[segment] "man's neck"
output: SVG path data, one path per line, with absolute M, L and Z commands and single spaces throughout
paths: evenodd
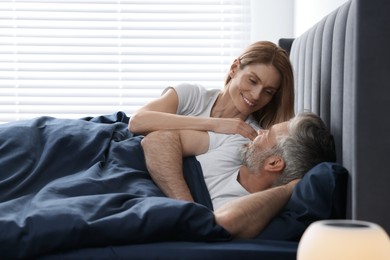
M 261 173 L 255 173 L 250 171 L 248 167 L 242 165 L 240 168 L 239 173 L 237 179 L 240 184 L 249 192 L 252 193 L 265 190 L 272 187 L 272 181 L 274 181 L 269 178 L 269 174 L 260 172 Z

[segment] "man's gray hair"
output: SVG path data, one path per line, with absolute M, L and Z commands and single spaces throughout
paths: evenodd
M 276 182 L 274 186 L 285 184 L 295 179 L 303 178 L 303 175 L 320 162 L 336 162 L 336 155 L 334 139 L 332 135 L 320 117 L 313 113 L 309 112 L 305 112 L 299 114 L 288 122 L 288 135 L 279 139 L 275 148 L 275 153 L 278 154 L 284 158 L 285 164 L 285 168 Z

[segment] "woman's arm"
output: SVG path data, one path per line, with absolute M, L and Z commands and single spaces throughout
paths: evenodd
M 241 119 L 237 118 L 223 118 L 201 117 L 180 115 L 176 114 L 178 106 L 178 97 L 176 91 L 173 89 L 168 89 L 166 93 L 157 99 L 152 101 L 141 108 L 130 117 L 129 130 L 134 133 L 145 135 L 158 130 L 189 130 L 210 131 L 227 134 L 240 134 L 243 136 L 252 140 L 257 136 L 256 131 L 248 124 Z
M 146 135 L 153 131 L 162 130 L 179 130 L 184 129 L 201 130 L 206 131 L 212 128 L 210 118 L 180 115 L 176 114 L 178 106 L 178 97 L 175 90 L 171 88 L 160 97 L 152 101 L 137 111 L 130 117 L 129 130 L 134 133 Z

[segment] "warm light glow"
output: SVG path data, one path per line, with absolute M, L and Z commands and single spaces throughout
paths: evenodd
M 370 222 L 349 220 L 325 220 L 316 222 L 310 225 L 305 232 L 302 237 L 298 247 L 297 260 L 359 260 L 363 259 L 368 260 L 390 260 L 390 240 L 388 234 L 378 225 Z

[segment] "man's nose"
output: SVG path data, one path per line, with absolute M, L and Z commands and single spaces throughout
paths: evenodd
M 258 136 L 262 136 L 264 134 L 265 130 L 263 129 L 259 129 L 258 132 Z

